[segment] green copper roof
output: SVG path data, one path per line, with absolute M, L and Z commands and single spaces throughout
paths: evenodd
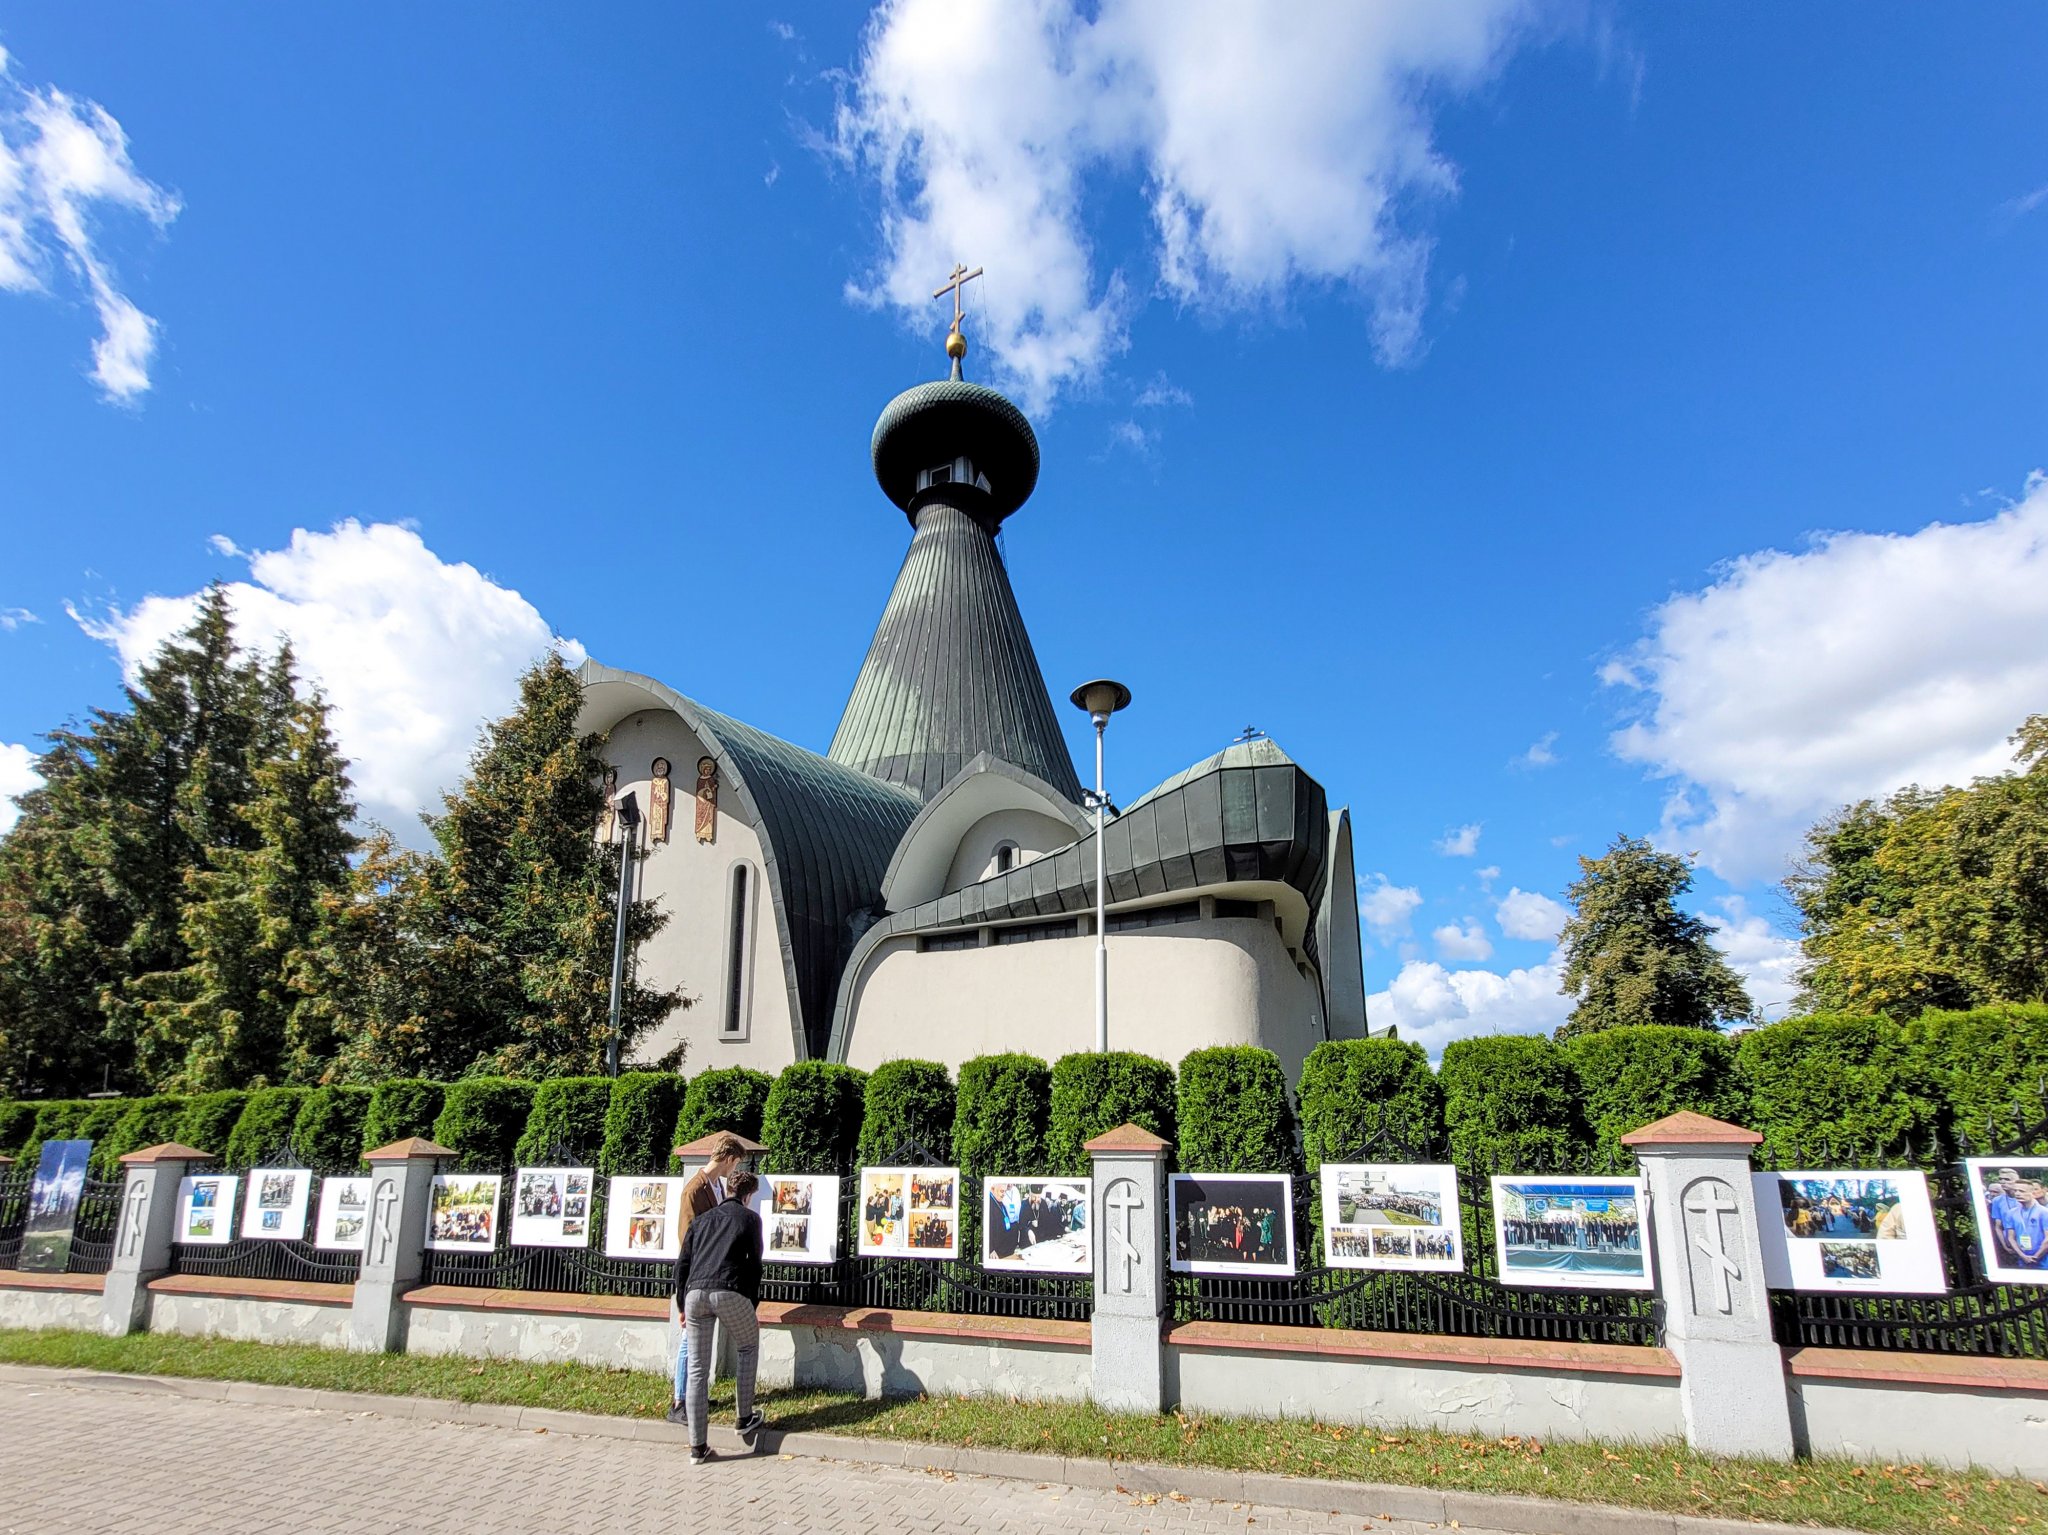
M 986 512 L 996 524 L 1020 507 L 1035 488 L 1040 466 L 1039 447 L 1028 420 L 1014 403 L 993 389 L 959 380 L 940 380 L 917 385 L 896 396 L 882 411 L 872 435 L 871 456 L 878 483 L 892 502 L 912 515 L 918 472 L 965 454 L 990 484 L 984 504 L 969 509 Z

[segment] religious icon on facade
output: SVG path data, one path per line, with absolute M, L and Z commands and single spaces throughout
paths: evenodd
M 618 769 L 609 765 L 604 770 L 602 782 L 603 803 L 597 827 L 597 837 L 600 842 L 610 843 L 614 834 L 616 821 L 616 803 L 618 788 Z
M 664 843 L 668 841 L 672 815 L 671 763 L 666 757 L 656 757 L 652 763 L 649 790 L 649 831 L 650 843 Z
M 715 838 L 718 787 L 717 766 L 713 758 L 707 756 L 700 759 L 697 765 L 697 780 L 695 794 L 695 818 L 694 825 L 696 840 L 701 844 L 711 844 Z

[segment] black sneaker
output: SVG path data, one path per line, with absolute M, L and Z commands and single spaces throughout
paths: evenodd
M 689 1458 L 692 1465 L 700 1465 L 708 1463 L 715 1458 L 714 1453 L 707 1445 L 692 1445 L 689 1452 Z
M 679 1425 L 686 1425 L 687 1421 L 686 1409 L 681 1403 L 673 1406 L 666 1412 L 666 1419 L 669 1423 Z
M 765 1415 L 757 1408 L 745 1418 L 738 1421 L 736 1425 L 737 1431 L 751 1449 L 765 1425 Z

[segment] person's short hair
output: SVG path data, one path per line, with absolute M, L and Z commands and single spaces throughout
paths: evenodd
M 740 1171 L 730 1181 L 728 1185 L 731 1200 L 744 1203 L 750 1200 L 759 1186 L 759 1180 L 753 1172 Z
M 746 1148 L 739 1138 L 731 1132 L 724 1132 L 713 1144 L 711 1151 L 711 1160 L 740 1160 L 746 1156 Z

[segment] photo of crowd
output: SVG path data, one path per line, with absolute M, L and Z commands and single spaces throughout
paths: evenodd
M 810 1179 L 785 1178 L 768 1180 L 772 1213 L 779 1215 L 798 1215 L 807 1216 L 812 1213 L 813 1189 Z
M 983 1261 L 984 1267 L 1085 1274 L 1091 1271 L 1092 1257 L 1088 1225 L 1089 1179 L 988 1179 L 984 1186 Z
M 955 1189 L 957 1175 L 949 1171 L 943 1173 L 913 1174 L 910 1181 L 911 1197 L 910 1203 L 913 1210 L 953 1210 L 956 1204 Z
M 519 1168 L 516 1175 L 509 1239 L 513 1246 L 579 1247 L 587 1245 L 589 1208 L 593 1171 L 586 1168 Z
M 1874 1241 L 1824 1241 L 1819 1244 L 1821 1270 L 1825 1277 L 1861 1282 L 1875 1282 L 1882 1276 L 1878 1244 Z
M 1454 1270 L 1462 1268 L 1462 1243 L 1457 1231 L 1458 1211 L 1455 1168 L 1441 1164 L 1331 1164 L 1319 1170 L 1325 1265 L 1332 1267 Z M 1380 1240 L 1381 1232 L 1405 1232 L 1405 1241 Z
M 614 1176 L 609 1185 L 604 1253 L 610 1257 L 640 1260 L 674 1259 L 681 1245 L 677 1222 L 678 1203 L 685 1178 L 664 1176 L 635 1178 Z
M 1545 1178 L 1495 1177 L 1492 1181 L 1495 1229 L 1502 1283 L 1550 1287 L 1650 1289 L 1650 1263 L 1642 1225 L 1643 1193 L 1640 1179 L 1561 1181 Z
M 360 1251 L 365 1244 L 366 1216 L 372 1180 L 366 1177 L 334 1177 L 322 1181 L 315 1227 L 315 1247 L 327 1251 Z
M 248 1174 L 248 1187 L 252 1195 L 244 1215 L 241 1234 L 245 1237 L 273 1240 L 296 1240 L 304 1236 L 312 1177 L 306 1169 L 252 1168 Z
M 925 1258 L 952 1258 L 958 1256 L 957 1168 L 909 1169 L 861 1169 L 859 1199 L 859 1253 L 870 1256 L 907 1256 Z
M 830 1175 L 783 1175 L 764 1178 L 752 1197 L 752 1207 L 761 1218 L 768 1261 L 780 1263 L 829 1264 L 837 1260 L 840 1235 L 840 1179 Z
M 1169 1185 L 1173 1245 L 1172 1266 L 1177 1272 L 1287 1276 L 1294 1272 L 1291 1181 L 1286 1175 L 1242 1175 L 1222 1176 L 1174 1174 Z
M 1751 1178 L 1757 1205 L 1765 1282 L 1771 1288 L 1810 1291 L 1883 1291 L 1889 1293 L 1941 1293 L 1947 1284 L 1925 1176 L 1919 1171 L 1808 1171 L 1758 1173 Z
M 910 1248 L 945 1256 L 953 1256 L 956 1247 L 953 1216 L 926 1210 L 913 1210 L 908 1225 L 907 1244 Z
M 265 1209 L 281 1209 L 290 1205 L 295 1197 L 298 1180 L 302 1175 L 291 1171 L 259 1170 L 251 1176 L 258 1180 L 258 1206 Z
M 2048 1283 L 2048 1164 L 2005 1159 L 1971 1159 L 1965 1166 L 1986 1274 L 1999 1281 L 2036 1284 Z
M 428 1248 L 439 1251 L 491 1251 L 498 1231 L 496 1219 L 502 1180 L 498 1175 L 446 1175 L 433 1178 L 430 1193 Z
M 1787 1234 L 1794 1239 L 1847 1238 L 1855 1239 L 1902 1240 L 1909 1234 L 1896 1180 L 1889 1178 L 1840 1177 L 1828 1179 L 1784 1177 L 1779 1182 L 1780 1205 Z

